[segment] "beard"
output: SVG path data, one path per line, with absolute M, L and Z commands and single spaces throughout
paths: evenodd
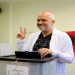
M 40 31 L 41 30 L 43 32 L 47 31 L 52 28 L 52 25 L 50 24 L 46 25 L 37 25 Z

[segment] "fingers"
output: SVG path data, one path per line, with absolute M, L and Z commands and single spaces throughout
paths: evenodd
M 20 32 L 22 33 L 26 33 L 26 28 L 22 28 L 20 25 Z
M 43 58 L 48 54 L 50 53 L 47 51 L 45 53 L 41 53 L 41 58 Z
M 50 50 L 46 48 L 42 48 L 37 51 L 41 54 L 41 58 L 43 58 L 48 54 L 50 54 Z
M 22 28 L 20 25 L 20 31 L 17 35 L 17 39 L 24 39 L 26 35 L 26 28 Z
M 19 36 L 19 32 L 17 35 L 17 39 L 18 39 L 20 35 Z
M 24 28 L 24 33 L 26 33 L 26 28 Z
M 20 31 L 22 34 L 22 27 L 20 25 Z

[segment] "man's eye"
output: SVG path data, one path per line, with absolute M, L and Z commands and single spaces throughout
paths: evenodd
M 37 21 L 39 22 L 41 20 L 38 19 Z
M 48 21 L 46 19 L 42 19 L 43 23 L 44 22 Z
M 37 22 L 42 21 L 42 22 L 46 22 L 48 20 L 44 19 L 37 19 Z

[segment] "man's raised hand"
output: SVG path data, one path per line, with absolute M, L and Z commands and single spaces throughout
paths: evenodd
M 17 35 L 17 39 L 24 39 L 26 35 L 26 28 L 24 28 L 20 27 L 20 31 Z

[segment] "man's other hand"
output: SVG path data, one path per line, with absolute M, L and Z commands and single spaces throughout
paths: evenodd
M 43 58 L 47 55 L 50 54 L 52 54 L 52 50 L 51 50 L 47 48 L 41 48 L 37 51 L 40 53 L 42 59 Z

